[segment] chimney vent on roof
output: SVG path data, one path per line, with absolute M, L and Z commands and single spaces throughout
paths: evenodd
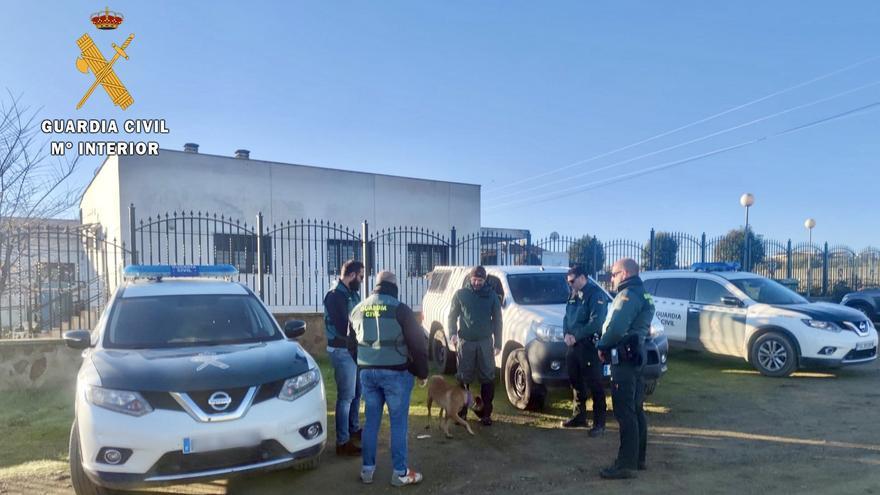
M 240 159 L 249 159 L 249 150 L 243 149 L 239 149 L 235 151 L 235 158 Z
M 184 152 L 193 153 L 198 153 L 199 144 L 195 143 L 185 143 L 184 146 Z

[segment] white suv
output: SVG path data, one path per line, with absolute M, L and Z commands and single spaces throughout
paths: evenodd
M 226 280 L 198 278 L 207 275 L 231 276 L 236 270 L 230 266 L 130 266 L 125 269 L 127 282 L 116 291 L 93 332 L 78 330 L 65 333 L 68 346 L 84 350 L 84 360 L 77 377 L 75 415 L 70 438 L 70 465 L 73 488 L 78 495 L 111 493 L 115 490 L 226 477 L 238 473 L 289 467 L 315 467 L 325 444 L 327 418 L 324 385 L 315 360 L 294 340 L 305 332 L 305 322 L 288 321 L 283 332 L 263 303 L 246 286 Z
M 796 293 L 772 280 L 753 273 L 736 271 L 736 264 L 708 263 L 694 265 L 693 269 L 647 272 L 642 274 L 646 289 L 654 296 L 656 311 L 671 342 L 680 342 L 691 348 L 746 359 L 762 374 L 770 376 L 787 376 L 800 367 L 815 366 L 834 366 L 867 363 L 877 359 L 878 334 L 870 320 L 859 311 L 838 304 L 811 303 Z
M 565 362 L 566 346 L 563 340 L 563 320 L 570 289 L 566 280 L 567 268 L 532 266 L 487 266 L 488 283 L 495 289 L 501 301 L 503 322 L 502 353 L 496 357 L 496 366 L 503 371 L 503 378 L 509 401 L 519 409 L 540 409 L 544 404 L 548 385 L 569 386 Z M 422 303 L 422 317 L 429 339 L 429 354 L 433 363 L 446 373 L 453 373 L 456 368 L 456 356 L 446 329 L 453 293 L 469 284 L 468 273 L 472 267 L 460 267 L 445 266 L 435 268 L 430 275 L 429 286 Z M 655 317 L 651 327 L 651 334 L 646 343 L 648 358 L 644 373 L 646 378 L 648 394 L 653 391 L 657 381 L 667 369 L 668 344 L 659 320 Z M 603 290 L 608 302 L 612 298 Z

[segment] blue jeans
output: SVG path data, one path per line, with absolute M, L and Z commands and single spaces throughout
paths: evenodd
M 365 423 L 362 438 L 362 471 L 375 471 L 376 461 L 377 441 L 384 408 L 387 404 L 390 420 L 391 439 L 390 444 L 394 475 L 404 475 L 407 470 L 407 446 L 408 418 L 411 393 L 414 383 L 414 377 L 407 371 L 399 371 L 380 369 L 365 369 L 360 371 L 365 403 Z
M 337 388 L 337 395 L 335 411 L 336 437 L 337 444 L 347 443 L 350 439 L 350 434 L 360 430 L 359 409 L 361 394 L 361 386 L 356 362 L 347 349 L 343 348 L 327 348 L 334 370 L 334 376 Z

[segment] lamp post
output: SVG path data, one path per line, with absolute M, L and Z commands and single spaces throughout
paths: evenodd
M 808 229 L 809 235 L 809 247 L 808 270 L 808 278 L 807 295 L 808 299 L 811 295 L 812 281 L 812 259 L 813 255 L 812 244 L 812 229 L 816 226 L 816 222 L 813 218 L 809 218 L 804 222 L 804 226 Z
M 740 199 L 740 203 L 746 210 L 745 216 L 744 239 L 744 246 L 745 252 L 743 257 L 744 271 L 750 271 L 751 252 L 749 229 L 749 210 L 755 201 L 754 195 L 750 193 L 744 193 Z

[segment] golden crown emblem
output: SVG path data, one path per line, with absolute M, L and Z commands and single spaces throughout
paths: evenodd
M 99 29 L 106 30 L 112 30 L 117 28 L 124 21 L 124 16 L 118 12 L 109 11 L 108 7 L 104 10 L 106 11 L 93 13 L 90 17 L 91 22 Z

